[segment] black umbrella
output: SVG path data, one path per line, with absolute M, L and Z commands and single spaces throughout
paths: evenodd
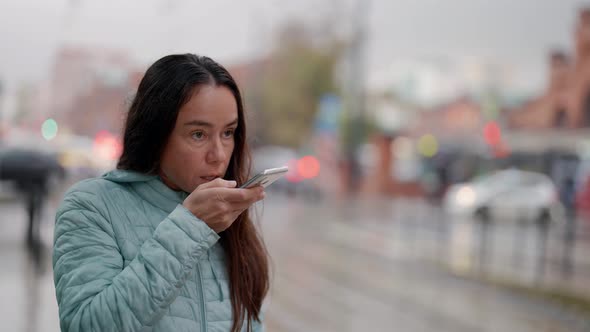
M 0 151 L 0 180 L 11 180 L 20 184 L 46 180 L 52 176 L 56 175 L 61 177 L 65 176 L 63 167 L 61 166 L 56 157 L 44 152 L 14 148 L 7 148 Z

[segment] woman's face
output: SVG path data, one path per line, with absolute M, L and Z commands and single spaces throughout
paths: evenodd
M 225 176 L 235 145 L 234 136 L 238 123 L 238 112 L 235 98 L 229 89 L 222 86 L 204 85 L 195 90 L 189 100 L 179 111 L 174 128 L 163 151 L 160 164 L 160 175 L 166 185 L 175 190 L 180 190 L 190 193 L 200 185 L 216 178 Z

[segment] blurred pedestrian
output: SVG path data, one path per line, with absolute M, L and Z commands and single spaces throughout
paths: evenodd
M 55 285 L 62 331 L 221 331 L 262 330 L 262 303 L 269 289 L 268 253 L 248 213 L 248 207 L 264 197 L 263 188 L 241 189 L 236 187 L 245 182 L 249 165 L 244 112 L 240 92 L 233 78 L 222 66 L 209 58 L 190 54 L 166 56 L 155 62 L 145 73 L 128 113 L 123 137 L 123 152 L 116 169 L 98 178 L 82 181 L 69 190 L 57 212 L 53 260 Z
M 576 197 L 576 189 L 575 182 L 572 176 L 567 176 L 564 181 L 560 189 L 560 196 L 565 212 L 565 230 L 563 234 L 563 241 L 562 270 L 565 276 L 569 276 L 572 274 L 574 265 L 572 260 L 573 258 L 573 252 L 576 233 L 576 220 L 577 216 Z
M 575 216 L 576 202 L 576 189 L 575 182 L 572 176 L 567 176 L 563 181 L 562 185 L 560 186 L 559 191 L 560 198 L 569 217 Z
M 40 249 L 40 228 L 43 206 L 51 189 L 52 180 L 59 179 L 63 179 L 65 175 L 65 171 L 54 156 L 39 151 L 16 148 L 8 148 L 0 152 L 0 180 L 11 182 L 18 191 L 24 201 L 28 217 L 25 238 L 27 248 L 36 251 Z
M 44 178 L 35 178 L 17 182 L 16 185 L 24 198 L 28 219 L 26 234 L 26 242 L 29 249 L 37 249 L 39 244 L 40 238 L 39 231 L 43 206 L 48 194 L 48 179 Z

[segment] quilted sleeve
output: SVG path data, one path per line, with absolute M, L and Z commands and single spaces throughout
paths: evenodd
M 53 257 L 54 279 L 62 331 L 136 331 L 157 321 L 176 297 L 200 257 L 219 240 L 219 236 L 204 223 L 179 204 L 159 225 L 152 237 L 143 244 L 134 260 L 125 269 L 122 256 L 116 243 L 110 221 L 105 217 L 108 213 L 95 206 L 96 197 L 92 193 L 77 191 L 67 194 L 56 216 Z

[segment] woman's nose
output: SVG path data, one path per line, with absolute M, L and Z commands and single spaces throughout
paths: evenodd
M 211 144 L 211 146 L 208 152 L 208 162 L 213 163 L 219 162 L 224 160 L 226 156 L 225 157 L 225 152 L 223 146 L 223 145 L 219 139 L 215 139 Z

